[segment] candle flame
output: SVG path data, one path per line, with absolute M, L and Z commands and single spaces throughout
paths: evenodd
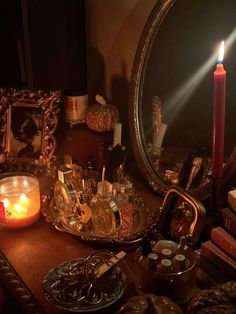
M 9 200 L 7 199 L 3 199 L 4 206 L 6 209 L 9 205 Z
M 222 63 L 223 62 L 224 54 L 224 41 L 222 41 L 219 49 L 218 59 L 218 63 Z
M 23 195 L 20 195 L 20 200 L 23 202 L 27 202 L 27 198 L 25 194 L 21 194 Z
M 19 204 L 15 204 L 14 206 L 15 210 L 19 213 L 22 213 L 23 211 L 23 207 Z

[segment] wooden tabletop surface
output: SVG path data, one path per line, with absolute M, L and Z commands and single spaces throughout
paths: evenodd
M 98 247 L 89 243 L 81 241 L 78 237 L 59 231 L 50 223 L 46 222 L 44 217 L 32 225 L 26 228 L 15 230 L 0 229 L 0 249 L 7 262 L 13 270 L 22 281 L 32 294 L 39 306 L 40 311 L 36 313 L 69 313 L 67 311 L 60 309 L 49 303 L 44 294 L 42 287 L 43 280 L 50 270 L 59 264 L 67 260 L 78 258 L 84 258 L 93 253 L 101 249 L 111 249 L 106 247 Z M 128 297 L 137 294 L 135 287 L 134 256 L 135 250 L 131 250 L 120 263 L 120 266 L 124 272 L 127 278 L 126 287 L 124 294 L 119 301 L 105 309 L 97 311 L 98 314 L 115 313 Z M 143 195 L 145 201 L 155 207 L 161 204 L 161 200 L 151 192 L 145 189 Z M 119 251 L 119 247 L 114 247 L 114 250 Z M 135 186 L 140 190 L 141 186 Z M 9 289 L 13 290 L 12 285 Z

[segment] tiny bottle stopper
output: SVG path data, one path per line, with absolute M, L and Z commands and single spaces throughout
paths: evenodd
M 105 166 L 103 166 L 102 175 L 102 181 L 98 182 L 97 189 L 97 193 L 103 196 L 103 197 L 107 195 L 107 194 L 111 194 L 112 192 L 112 184 L 109 182 L 105 180 Z
M 173 255 L 173 253 L 171 249 L 167 248 L 161 250 L 161 254 L 163 258 L 171 258 Z
M 156 271 L 158 260 L 158 255 L 155 253 L 149 253 L 148 256 L 148 269 L 152 271 Z
M 176 254 L 173 260 L 174 267 L 175 271 L 182 271 L 186 269 L 186 256 L 182 254 Z
M 160 265 L 160 270 L 164 272 L 170 272 L 172 269 L 172 261 L 169 259 L 165 258 L 161 260 Z

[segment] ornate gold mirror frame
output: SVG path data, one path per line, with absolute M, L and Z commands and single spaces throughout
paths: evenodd
M 144 132 L 141 119 L 142 113 L 142 109 L 141 105 L 144 82 L 144 74 L 147 64 L 147 59 L 155 37 L 163 20 L 172 6 L 175 0 L 168 0 L 163 2 L 159 1 L 152 11 L 144 28 L 137 50 L 134 62 L 132 75 L 131 78 L 130 97 L 129 102 L 129 121 L 133 142 L 133 148 L 136 158 L 141 170 L 148 179 L 149 183 L 158 194 L 162 196 L 166 194 L 169 188 L 169 185 L 164 183 L 158 176 L 148 158 L 147 154 Z
M 216 50 L 219 40 L 225 39 L 226 45 L 226 57 L 224 62 L 228 78 L 227 86 L 225 134 L 225 163 L 222 184 L 229 183 L 235 172 L 235 151 L 236 137 L 235 124 L 232 117 L 236 116 L 235 107 L 235 87 L 236 72 L 232 48 L 236 38 L 235 23 L 236 2 L 231 0 L 226 2 L 218 1 L 197 1 L 185 0 L 181 1 L 171 0 L 163 0 L 156 3 L 146 23 L 136 52 L 131 79 L 129 103 L 129 119 L 134 153 L 140 169 L 147 179 L 150 185 L 157 194 L 164 196 L 172 186 L 180 186 L 185 189 L 191 194 L 202 200 L 208 197 L 211 191 L 211 154 L 212 96 L 213 74 L 217 61 L 217 54 Z M 150 153 L 150 132 L 153 114 L 152 96 L 159 96 L 163 101 L 161 109 L 163 110 L 162 118 L 168 120 L 172 113 L 181 107 L 181 109 L 172 120 L 167 122 L 168 126 L 164 141 L 163 150 L 167 142 L 172 144 L 181 149 L 177 152 L 185 156 L 185 161 L 192 153 L 196 153 L 196 163 L 200 160 L 205 172 L 205 181 L 198 180 L 202 185 L 193 184 L 189 179 L 190 188 L 180 185 L 173 175 L 172 169 L 163 174 L 160 170 L 158 162 L 153 162 L 153 157 L 163 157 L 162 151 Z M 184 162 L 179 162 L 176 152 L 173 153 L 171 162 L 178 170 L 183 168 Z M 193 91 L 191 98 L 185 100 L 190 94 L 191 86 L 196 83 L 197 89 Z M 200 80 L 197 75 L 202 65 L 206 65 Z M 176 106 L 168 108 L 171 102 Z M 179 87 L 184 87 L 181 95 Z M 180 53 L 186 50 L 185 56 Z M 178 127 L 176 122 L 181 118 Z M 171 179 L 166 177 L 171 173 Z M 175 127 L 171 124 L 174 119 Z M 192 165 L 191 171 L 195 170 Z
M 20 90 L 12 88 L 0 88 L 0 149 L 0 164 L 9 163 L 19 164 L 25 162 L 37 166 L 44 166 L 52 176 L 53 170 L 56 160 L 56 155 L 57 141 L 55 135 L 58 123 L 58 114 L 60 110 L 59 106 L 61 101 L 61 91 L 42 91 Z

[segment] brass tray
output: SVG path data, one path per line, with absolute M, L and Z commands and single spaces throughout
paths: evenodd
M 47 221 L 53 224 L 55 228 L 62 232 L 65 232 L 77 236 L 81 240 L 98 244 L 117 244 L 121 246 L 140 245 L 143 235 L 146 234 L 153 223 L 155 219 L 154 214 L 151 210 L 146 207 L 141 197 L 137 193 L 133 197 L 136 205 L 133 216 L 133 221 L 134 221 L 132 229 L 129 233 L 122 233 L 118 231 L 112 235 L 108 235 L 105 237 L 98 235 L 91 231 L 86 231 L 81 228 L 80 224 L 72 222 L 68 219 L 64 219 L 60 214 L 58 208 L 57 208 L 53 199 L 51 200 L 49 205 L 42 207 L 42 212 L 45 217 Z

